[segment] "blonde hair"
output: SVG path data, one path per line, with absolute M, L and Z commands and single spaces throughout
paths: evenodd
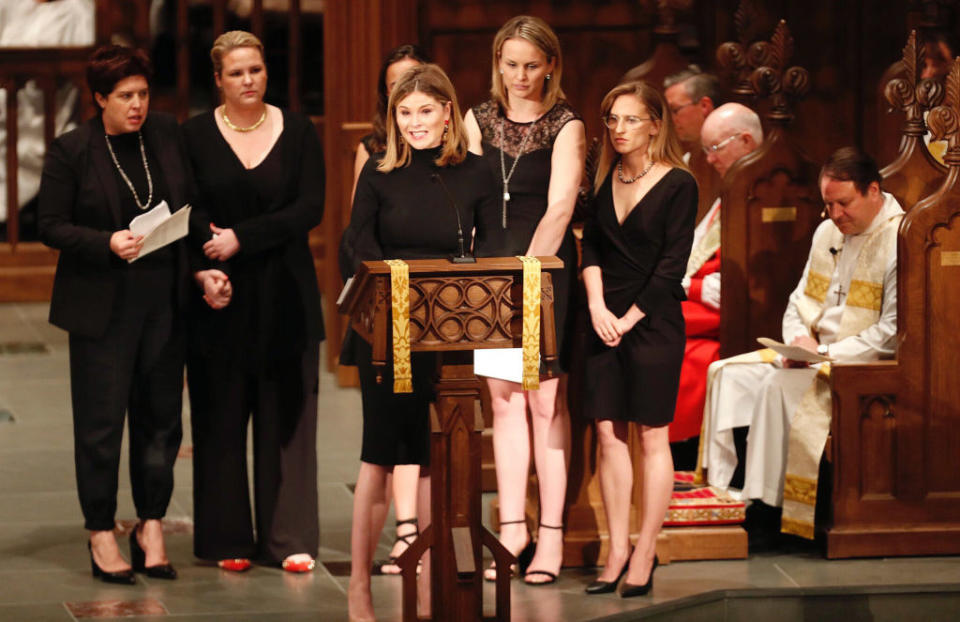
M 676 134 L 670 114 L 666 114 L 667 108 L 664 98 L 660 93 L 646 82 L 638 80 L 619 84 L 607 93 L 601 104 L 601 117 L 606 117 L 610 112 L 617 98 L 626 95 L 635 96 L 643 105 L 649 117 L 659 124 L 659 131 L 651 140 L 647 150 L 653 163 L 662 162 L 685 170 L 689 170 L 683 159 L 683 150 Z M 618 156 L 612 146 L 609 129 L 605 129 L 600 156 L 594 182 L 595 191 L 601 186 Z
M 558 37 L 546 22 L 536 17 L 522 15 L 513 17 L 505 23 L 495 35 L 492 48 L 492 65 L 491 96 L 504 109 L 508 109 L 507 91 L 499 70 L 499 64 L 504 43 L 509 39 L 523 39 L 535 46 L 547 57 L 547 62 L 555 63 L 549 79 L 545 79 L 542 95 L 543 110 L 548 111 L 558 102 L 566 99 L 561 87 L 562 67 L 562 56 Z
M 226 32 L 217 37 L 210 51 L 210 55 L 215 73 L 220 74 L 222 70 L 224 56 L 235 49 L 245 47 L 251 47 L 258 50 L 262 59 L 264 59 L 264 47 L 261 41 L 254 35 L 246 31 L 238 30 Z
M 405 72 L 393 88 L 388 103 L 386 125 L 386 150 L 376 169 L 385 173 L 410 164 L 411 148 L 398 130 L 396 119 L 396 109 L 400 101 L 415 92 L 422 93 L 434 99 L 443 106 L 450 104 L 450 118 L 440 154 L 435 160 L 435 164 L 440 167 L 457 165 L 466 159 L 468 150 L 468 140 L 453 85 L 445 73 L 438 65 L 430 63 L 414 67 Z

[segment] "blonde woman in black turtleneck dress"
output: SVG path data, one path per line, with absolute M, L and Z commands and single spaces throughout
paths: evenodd
M 452 84 L 440 68 L 429 63 L 409 70 L 394 87 L 388 106 L 386 152 L 369 160 L 359 176 L 350 222 L 342 238 L 339 263 L 345 280 L 366 260 L 442 258 L 458 252 L 457 219 L 450 202 L 455 204 L 467 236 L 466 245 L 481 255 L 489 221 L 497 219 L 493 177 L 478 156 L 468 153 L 466 136 Z M 351 333 L 344 344 L 344 356 L 355 360 L 360 372 L 364 423 L 361 462 L 355 493 L 351 546 L 352 568 L 348 596 L 350 620 L 372 620 L 374 616 L 370 588 L 370 573 L 374 544 L 370 534 L 380 534 L 386 502 L 386 477 L 397 464 L 421 464 L 421 490 L 429 486 L 429 447 L 428 408 L 433 396 L 431 353 L 412 354 L 413 393 L 393 394 L 391 383 L 376 384 L 369 345 Z M 418 513 L 423 528 L 429 523 L 429 505 L 421 502 Z M 469 238 L 470 229 L 477 231 L 475 245 Z M 384 377 L 393 376 L 389 361 Z M 453 195 L 448 199 L 443 186 Z

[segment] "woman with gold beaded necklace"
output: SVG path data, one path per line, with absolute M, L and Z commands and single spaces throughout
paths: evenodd
M 288 572 L 312 571 L 318 548 L 316 426 L 319 354 L 323 328 L 317 280 L 307 234 L 322 219 L 324 183 L 322 151 L 316 131 L 308 118 L 264 103 L 267 75 L 261 42 L 249 32 L 230 31 L 217 38 L 211 51 L 216 82 L 224 104 L 185 123 L 183 129 L 198 188 L 191 224 L 191 245 L 196 281 L 203 295 L 195 295 L 189 329 L 187 366 L 194 448 L 195 555 L 217 562 L 224 570 L 243 571 L 250 567 L 250 559 L 279 564 Z M 252 518 L 247 480 L 247 422 L 253 417 L 255 522 Z
M 564 269 L 553 274 L 554 306 L 558 343 L 563 361 L 563 342 L 569 328 L 567 307 L 576 277 L 576 252 L 569 226 L 584 165 L 585 131 L 579 116 L 566 102 L 561 88 L 562 60 L 558 37 L 542 19 L 519 15 L 509 20 L 496 34 L 493 45 L 491 100 L 470 110 L 465 117 L 471 151 L 483 155 L 501 184 L 500 228 L 492 232 L 487 253 L 497 255 L 558 255 L 565 263 Z M 569 450 L 569 422 L 564 409 L 555 408 L 561 365 L 550 379 L 541 378 L 540 389 L 526 392 L 520 387 L 520 351 L 476 351 L 476 373 L 486 376 L 492 399 L 494 448 L 500 509 L 501 541 L 514 554 L 522 553 L 529 541 L 524 512 L 530 457 L 526 409 L 531 407 L 534 455 L 540 493 L 540 519 L 536 551 L 524 580 L 531 584 L 554 583 L 562 562 L 562 519 Z M 487 580 L 495 579 L 496 568 L 486 571 Z

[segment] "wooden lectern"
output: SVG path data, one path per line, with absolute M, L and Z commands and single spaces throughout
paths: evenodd
M 519 347 L 521 338 L 522 262 L 512 258 L 479 258 L 476 263 L 456 264 L 443 259 L 409 260 L 409 303 L 410 351 L 436 351 L 439 357 L 435 413 L 431 416 L 431 524 L 398 560 L 403 576 L 403 622 L 417 621 L 416 566 L 423 553 L 431 546 L 431 592 L 433 620 L 509 622 L 510 616 L 510 572 L 497 572 L 495 617 L 484 617 L 482 603 L 482 545 L 489 549 L 500 570 L 517 561 L 481 523 L 480 446 L 483 423 L 473 404 L 479 396 L 479 382 L 473 372 L 471 349 Z M 391 355 L 391 271 L 385 261 L 364 262 L 339 308 L 351 317 L 352 328 L 372 346 L 373 366 L 382 369 Z M 564 267 L 557 257 L 541 257 L 541 359 L 550 363 L 558 357 L 553 316 L 553 288 L 549 271 Z

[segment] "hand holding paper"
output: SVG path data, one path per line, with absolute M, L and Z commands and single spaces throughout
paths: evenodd
M 769 338 L 763 337 L 756 339 L 760 344 L 775 351 L 786 359 L 792 361 L 796 361 L 808 363 L 816 363 L 834 361 L 831 357 L 818 354 L 800 346 L 791 346 Z
M 156 207 L 134 218 L 130 224 L 130 232 L 135 235 L 143 237 L 142 244 L 139 254 L 131 258 L 127 258 L 128 262 L 132 262 L 187 235 L 191 206 L 187 205 L 171 215 L 166 201 L 161 201 Z

